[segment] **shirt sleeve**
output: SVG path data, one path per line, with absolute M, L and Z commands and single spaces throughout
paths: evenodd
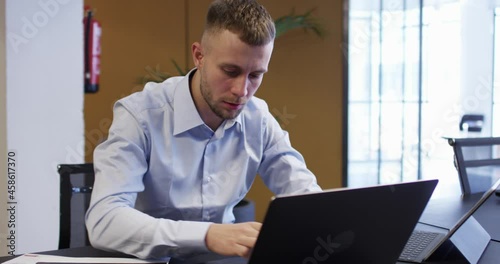
M 205 238 L 210 222 L 180 221 L 154 218 L 134 208 L 137 194 L 144 190 L 143 177 L 148 168 L 148 145 L 146 133 L 137 120 L 122 104 L 116 103 L 114 110 L 114 118 L 109 133 L 108 139 L 96 148 L 94 154 L 95 180 L 90 206 L 86 215 L 86 224 L 91 244 L 95 247 L 103 250 L 123 252 L 144 259 L 164 259 L 208 252 L 205 243 Z
M 267 111 L 267 116 L 264 126 L 263 136 L 264 144 L 264 151 L 259 171 L 261 177 L 268 188 L 276 194 L 294 194 L 310 192 L 321 191 L 321 189 L 317 182 L 315 175 L 307 168 L 304 158 L 299 152 L 292 147 L 289 138 L 288 133 L 284 131 L 274 117 Z

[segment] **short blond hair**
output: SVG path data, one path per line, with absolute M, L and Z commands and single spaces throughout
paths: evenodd
M 252 46 L 260 46 L 265 45 L 274 40 L 276 33 L 275 25 L 271 16 L 265 8 L 255 0 L 215 0 L 209 7 L 206 19 L 204 34 L 210 34 L 219 33 L 224 30 L 228 30 L 233 33 L 238 35 L 240 40 Z

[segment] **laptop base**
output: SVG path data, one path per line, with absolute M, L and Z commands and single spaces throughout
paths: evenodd
M 446 240 L 426 261 L 440 263 L 438 262 L 447 261 L 453 261 L 453 263 L 469 263 L 463 255 L 455 246 L 450 240 Z
M 472 215 L 451 237 L 451 238 L 447 240 L 427 259 L 431 261 L 453 260 L 464 260 L 464 263 L 476 264 L 479 260 L 491 239 L 491 237 L 481 225 L 477 221 Z

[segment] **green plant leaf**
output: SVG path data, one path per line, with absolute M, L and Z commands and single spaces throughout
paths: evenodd
M 184 76 L 188 73 L 189 69 L 185 68 L 183 71 L 181 68 L 175 60 L 171 59 L 171 60 L 180 76 Z
M 162 82 L 167 79 L 173 76 L 171 74 L 161 71 L 160 66 L 158 63 L 154 69 L 150 66 L 146 66 L 145 68 L 146 74 L 141 78 L 139 78 L 137 82 L 140 84 L 145 84 L 149 82 Z
M 276 38 L 292 30 L 301 28 L 307 31 L 313 31 L 318 37 L 323 38 L 325 34 L 325 32 L 323 28 L 317 19 L 313 17 L 312 13 L 315 9 L 312 9 L 301 15 L 296 15 L 294 10 L 288 15 L 282 16 L 275 20 L 276 34 Z
M 282 16 L 275 20 L 276 34 L 276 38 L 277 38 L 288 32 L 292 30 L 299 29 L 303 29 L 307 32 L 308 31 L 312 31 L 316 35 L 321 38 L 323 38 L 325 34 L 325 31 L 317 19 L 313 15 L 314 8 L 302 14 L 296 15 L 293 9 L 289 15 Z M 144 84 L 148 82 L 162 82 L 167 79 L 175 75 L 173 75 L 161 71 L 158 64 L 154 69 L 148 66 L 144 69 L 147 73 L 144 77 L 140 78 L 139 83 Z M 178 73 L 178 76 L 182 76 L 186 75 L 189 70 L 187 67 L 183 70 L 174 59 L 170 59 Z

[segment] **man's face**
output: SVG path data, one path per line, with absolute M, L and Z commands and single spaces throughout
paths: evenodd
M 239 40 L 238 36 L 226 30 L 216 35 L 204 39 L 201 45 L 201 50 L 202 56 L 197 65 L 200 75 L 200 90 L 204 100 L 213 113 L 221 119 L 230 119 L 234 118 L 241 112 L 245 105 L 255 93 L 261 84 L 264 75 L 267 71 L 273 48 L 273 41 L 263 46 L 251 46 Z

